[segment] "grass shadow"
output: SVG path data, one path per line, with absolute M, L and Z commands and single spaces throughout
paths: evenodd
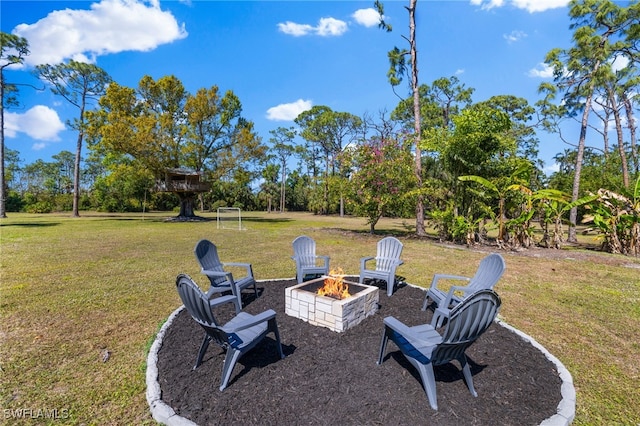
M 294 221 L 293 219 L 287 218 L 268 218 L 253 216 L 243 216 L 242 219 L 243 222 L 262 223 L 289 223 Z
M 19 223 L 9 223 L 11 224 L 4 223 L 0 223 L 0 227 L 20 227 L 31 228 L 48 227 L 57 226 L 61 224 L 60 222 L 34 223 L 23 223 L 17 222 Z

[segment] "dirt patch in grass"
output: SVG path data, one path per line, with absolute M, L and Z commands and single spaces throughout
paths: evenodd
M 498 425 L 536 425 L 555 414 L 561 398 L 559 377 L 555 366 L 541 353 L 512 332 L 495 324 L 467 351 L 478 397 L 474 398 L 468 391 L 458 364 L 449 364 L 435 368 L 438 411 L 431 410 L 417 372 L 390 341 L 383 365 L 376 365 L 382 331 L 382 318 L 391 315 L 412 326 L 430 321 L 431 312 L 420 311 L 424 290 L 404 285 L 389 297 L 381 290 L 379 312 L 342 334 L 311 325 L 284 314 L 284 289 L 295 281 L 260 282 L 261 294 L 257 300 L 247 300 L 246 312 L 257 313 L 271 307 L 275 310 L 286 358 L 280 361 L 271 335 L 239 361 L 234 370 L 228 387 L 222 393 L 218 389 L 224 353 L 214 345 L 210 346 L 203 363 L 197 370 L 192 369 L 204 332 L 183 309 L 165 335 L 158 357 L 158 368 L 163 400 L 179 414 L 199 424 L 250 424 L 254 425 L 297 424 L 320 425 L 328 424 L 459 425 L 489 424 Z M 234 314 L 230 309 L 220 314 L 228 316 Z

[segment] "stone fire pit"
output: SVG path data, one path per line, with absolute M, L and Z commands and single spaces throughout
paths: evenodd
M 313 325 L 326 327 L 337 332 L 342 332 L 358 324 L 368 317 L 376 313 L 378 309 L 379 293 L 377 287 L 344 281 L 348 288 L 350 296 L 340 300 L 333 297 L 323 296 L 316 294 L 319 288 L 323 287 L 326 276 L 303 283 L 285 289 L 285 314 L 300 319 Z

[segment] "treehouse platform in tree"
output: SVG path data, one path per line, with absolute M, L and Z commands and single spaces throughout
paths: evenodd
M 197 193 L 206 192 L 211 189 L 211 183 L 201 182 L 202 173 L 187 169 L 177 168 L 166 169 L 164 179 L 158 179 L 156 183 L 156 189 L 161 192 L 186 193 Z

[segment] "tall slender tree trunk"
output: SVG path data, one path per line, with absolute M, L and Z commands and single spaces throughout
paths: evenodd
M 414 169 L 418 191 L 418 195 L 416 205 L 416 235 L 421 236 L 426 236 L 424 222 L 424 198 L 421 192 L 422 188 L 422 169 L 420 141 L 421 141 L 421 124 L 419 94 L 418 72 L 417 59 L 416 34 L 415 12 L 417 4 L 417 0 L 411 0 L 409 9 L 410 23 L 410 49 L 412 68 L 412 85 L 414 116 L 414 123 L 415 163 Z
M 328 184 L 329 176 L 329 157 L 327 154 L 327 158 L 325 170 L 325 175 L 323 193 L 323 205 L 321 214 L 325 215 L 328 214 L 329 210 L 329 182 Z
M 611 89 L 608 89 L 609 102 L 612 107 L 612 111 L 614 118 L 618 144 L 618 149 L 621 161 L 622 174 L 624 187 L 628 189 L 630 184 L 629 173 L 627 158 L 624 146 L 624 139 L 621 119 L 619 110 L 617 107 L 615 100 L 615 96 Z
M 286 187 L 285 183 L 286 175 L 286 160 L 283 159 L 282 166 L 281 188 L 280 195 L 280 213 L 283 213 L 285 209 L 285 193 Z
M 638 162 L 638 153 L 636 141 L 636 128 L 632 105 L 630 100 L 626 93 L 623 92 L 622 99 L 625 109 L 629 131 L 630 137 L 631 156 L 633 163 L 633 167 L 636 175 L 640 169 Z
M 80 173 L 81 153 L 83 138 L 83 131 L 84 130 L 80 129 L 78 134 L 75 160 L 74 169 L 74 183 L 73 206 L 73 211 L 72 213 L 73 217 L 79 217 L 80 184 Z M 81 115 L 81 124 L 82 122 L 82 112 Z
M 572 202 L 577 201 L 579 197 L 581 172 L 583 162 L 587 127 L 588 125 L 588 119 L 591 109 L 595 83 L 592 78 L 589 84 L 588 92 L 582 117 L 577 153 L 572 193 Z M 569 221 L 568 242 L 573 243 L 577 243 L 577 232 L 576 228 L 577 220 L 577 206 L 570 209 Z M 597 60 L 592 71 L 592 75 L 596 75 L 602 61 Z
M 579 196 L 581 172 L 584 156 L 586 134 L 588 123 L 588 118 L 591 108 L 593 89 L 591 88 L 585 102 L 585 106 L 582 117 L 575 167 L 572 194 L 572 202 L 578 201 Z M 569 221 L 568 242 L 573 243 L 577 243 L 577 234 L 576 230 L 577 216 L 577 206 L 570 209 Z
M 0 70 L 0 218 L 6 218 L 6 202 L 5 179 L 5 154 L 4 131 L 4 78 L 2 70 Z

